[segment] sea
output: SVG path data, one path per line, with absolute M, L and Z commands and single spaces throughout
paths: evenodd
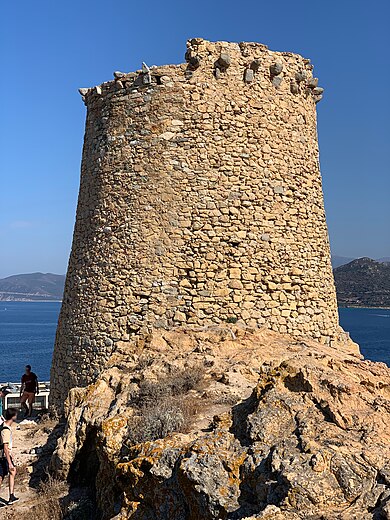
M 50 381 L 50 368 L 57 324 L 61 302 L 0 302 L 0 383 L 20 381 L 26 364 L 30 364 L 40 381 Z
M 13 382 L 18 382 L 23 374 L 25 365 L 30 364 L 40 381 L 48 381 L 50 377 L 50 368 L 58 317 L 61 306 L 61 302 L 0 302 L 0 383 Z M 385 362 L 390 367 L 390 309 L 339 308 L 341 326 L 350 333 L 351 338 L 360 345 L 362 354 L 369 360 Z

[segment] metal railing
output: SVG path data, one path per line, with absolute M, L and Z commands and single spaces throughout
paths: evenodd
M 20 393 L 21 383 L 0 383 L 0 388 L 6 386 L 9 392 L 3 399 L 3 409 L 14 407 L 21 410 L 20 401 Z M 39 382 L 39 393 L 35 397 L 34 409 L 39 410 L 43 410 L 48 409 L 49 404 L 50 386 L 50 382 Z

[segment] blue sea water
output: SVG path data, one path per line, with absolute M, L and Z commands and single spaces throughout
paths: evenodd
M 390 309 L 344 308 L 339 308 L 340 324 L 344 330 L 349 332 L 352 339 L 359 344 L 361 352 L 367 359 L 384 362 L 390 367 Z
M 19 381 L 26 364 L 31 364 L 41 381 L 49 380 L 51 360 L 58 317 L 61 304 L 57 302 L 0 302 L 0 382 L 14 382 Z M 374 309 L 340 308 L 340 324 L 345 330 L 350 332 L 352 339 L 358 343 L 364 356 L 369 359 L 376 361 L 382 361 L 390 365 L 390 309 Z
M 16 382 L 20 380 L 26 364 L 30 364 L 40 380 L 45 381 L 50 379 L 50 367 L 57 324 L 61 303 L 57 302 L 0 302 L 0 382 Z

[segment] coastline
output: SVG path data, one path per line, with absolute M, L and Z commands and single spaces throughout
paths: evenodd
M 42 300 L 22 299 L 18 300 L 14 299 L 12 300 L 0 300 L 0 304 L 3 303 L 11 303 L 15 302 L 16 303 L 62 303 L 62 300 Z M 350 308 L 363 309 L 375 309 L 390 310 L 390 306 L 375 306 L 355 305 L 338 305 L 338 308 L 342 308 L 346 309 Z
M 362 309 L 375 309 L 390 310 L 390 306 L 374 306 L 368 307 L 370 306 L 349 305 L 338 305 L 338 308 L 349 309 L 347 308 Z
M 0 304 L 3 303 L 62 303 L 62 300 L 32 300 L 24 299 L 22 300 L 0 300 Z

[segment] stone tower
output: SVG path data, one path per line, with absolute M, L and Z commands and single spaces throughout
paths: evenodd
M 90 89 L 79 89 L 88 108 L 76 222 L 63 302 L 57 333 L 52 370 L 52 405 L 60 407 L 70 387 L 91 383 L 120 342 L 129 342 L 152 327 L 219 324 L 240 320 L 251 326 L 267 326 L 282 333 L 313 337 L 326 342 L 338 333 L 338 317 L 319 167 L 315 103 L 323 97 L 309 61 L 296 54 L 270 51 L 262 44 L 215 42 L 193 39 L 187 43 L 186 64 L 148 68 L 144 63 L 142 70 L 127 74 L 116 72 L 114 80 Z

